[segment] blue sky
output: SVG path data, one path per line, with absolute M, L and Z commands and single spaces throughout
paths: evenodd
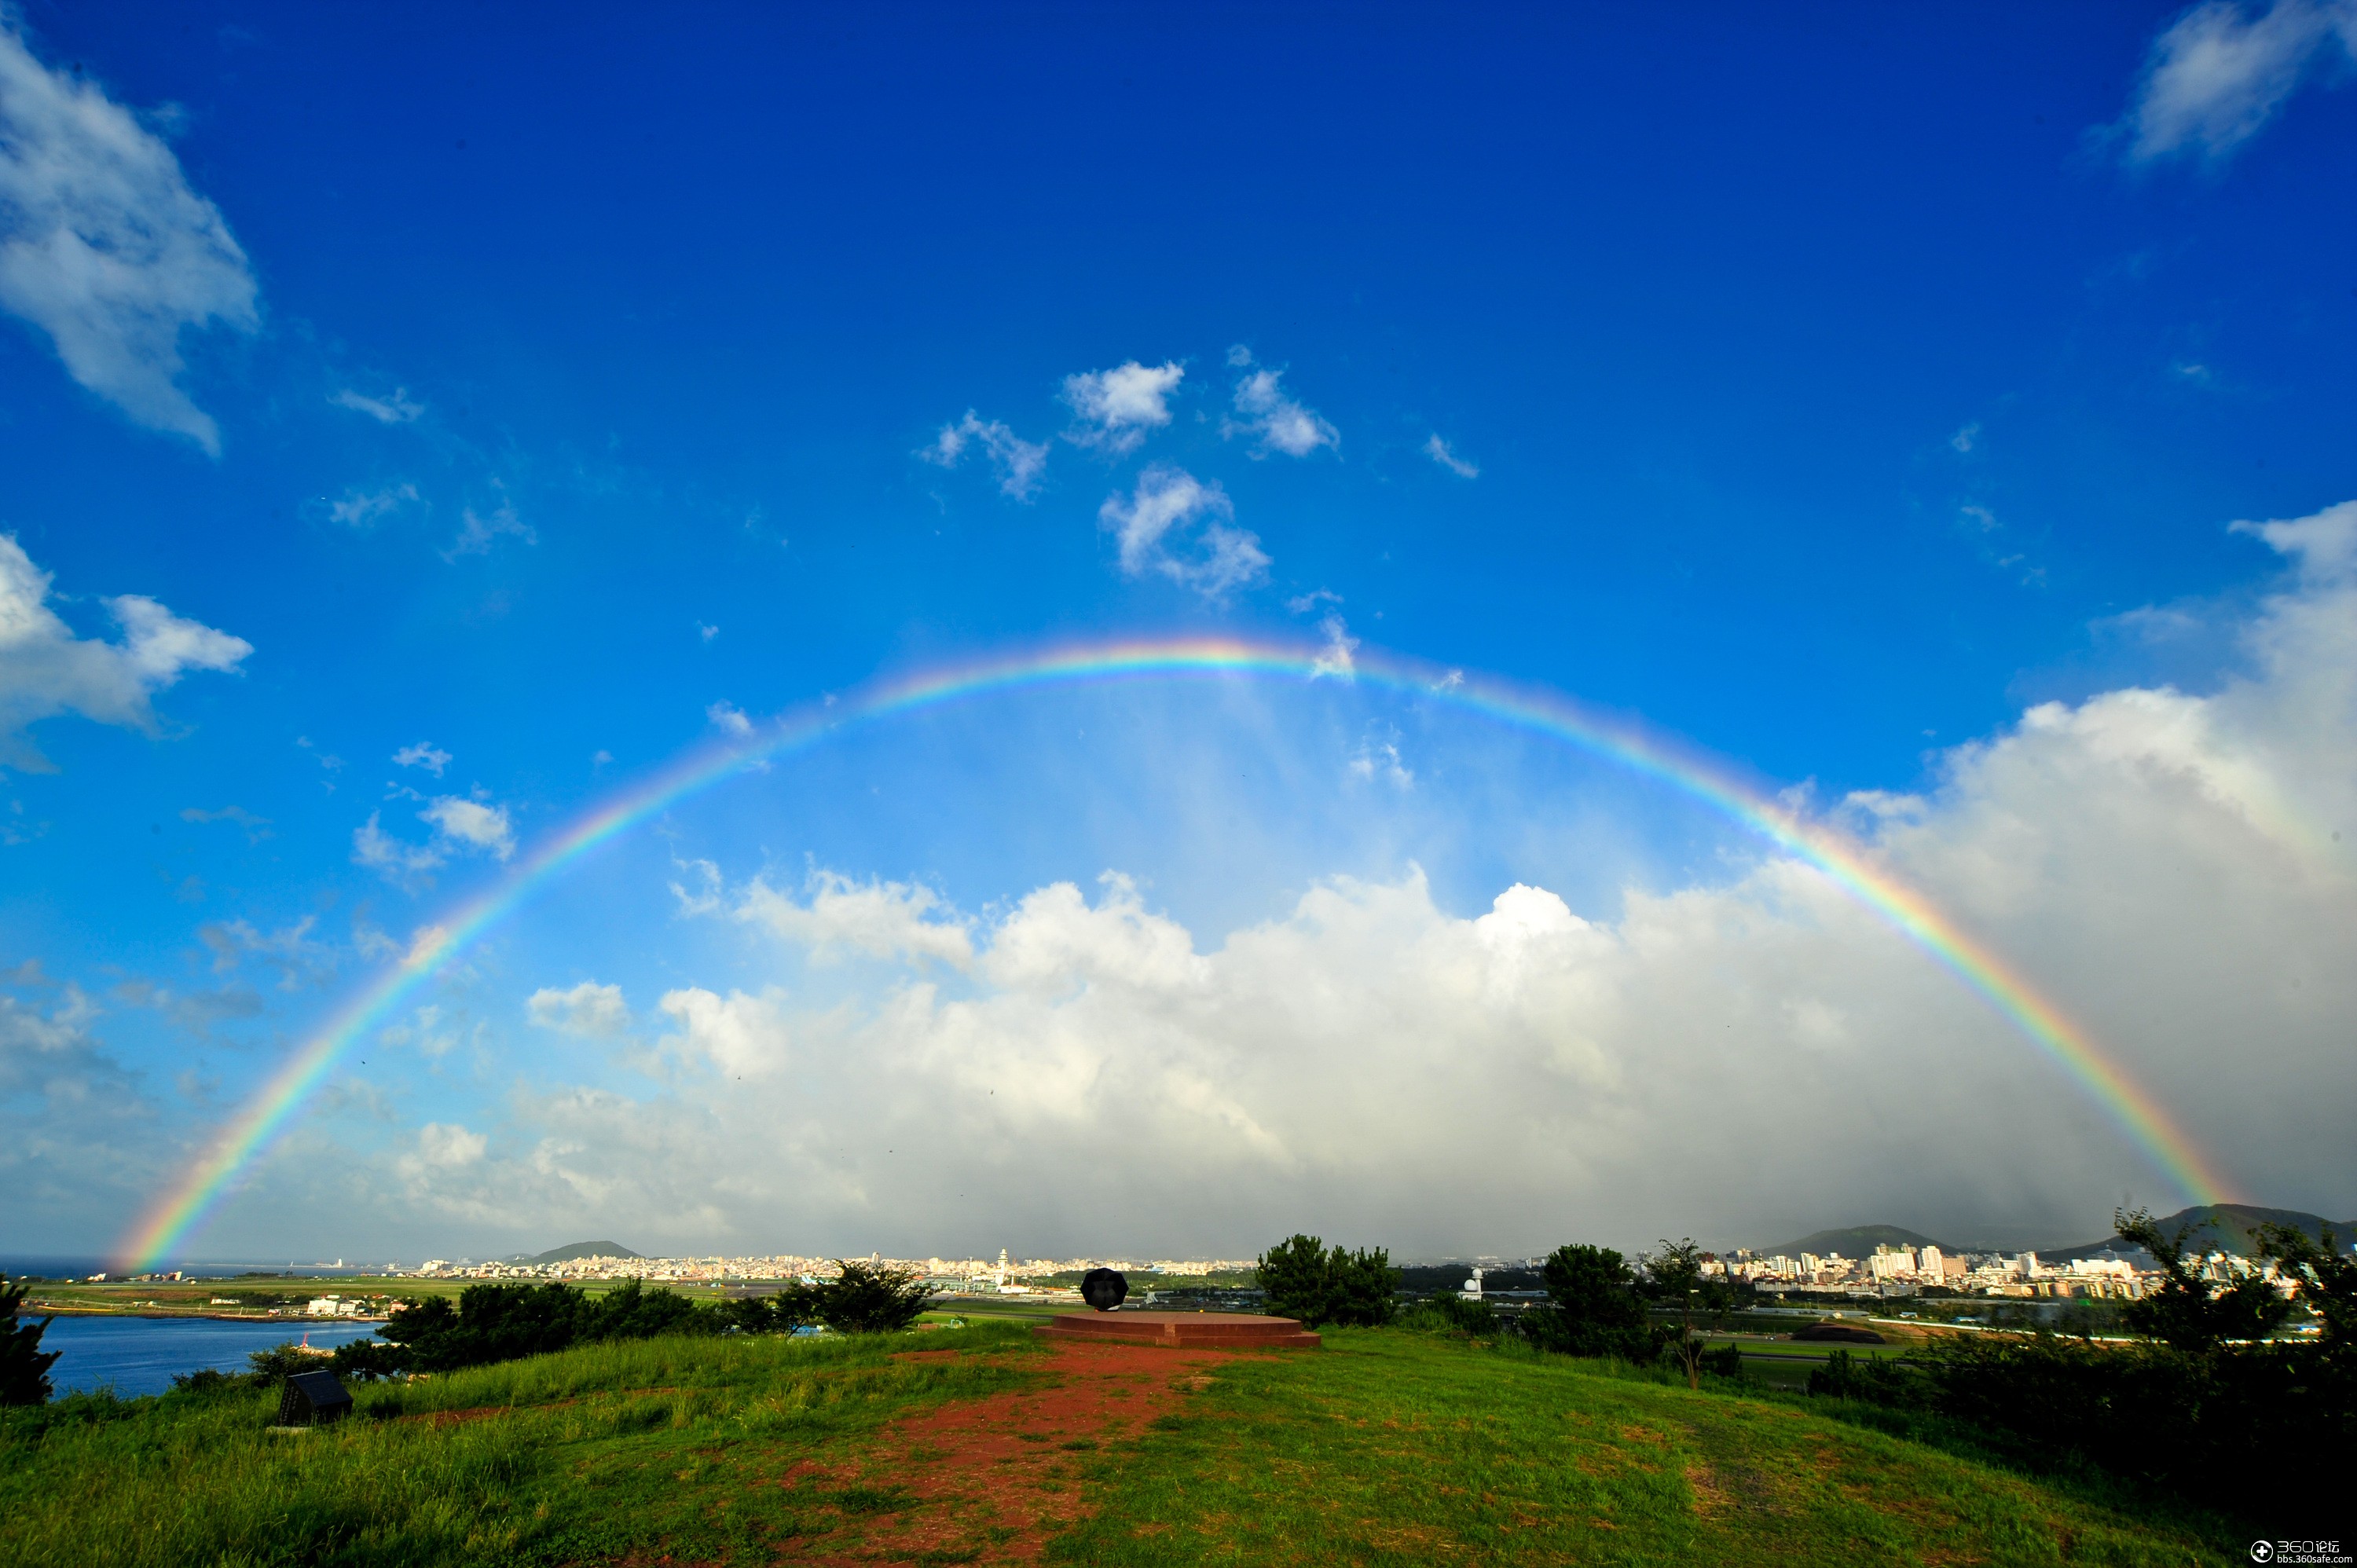
M 100 1251 L 286 1052 L 412 933 L 601 794 L 726 725 L 900 671 L 1059 639 L 1198 633 L 1374 645 L 1561 690 L 1683 738 L 1857 836 L 2087 1021 L 2254 1200 L 2357 1212 L 2357 1163 L 2323 1130 L 2261 1134 L 2270 1105 L 2346 1113 L 2352 757 L 2349 545 L 2357 315 L 2355 12 L 2281 0 L 2270 6 L 1648 13 L 621 8 L 502 18 L 470 8 L 21 8 L 0 46 L 0 527 L 20 553 L 0 657 L 0 970 L 8 970 L 5 1250 Z M 602 854 L 438 984 L 433 1012 L 340 1073 L 198 1242 L 199 1251 L 480 1252 L 628 1229 L 640 1246 L 1249 1250 L 1303 1224 L 1416 1251 L 1693 1232 L 1728 1242 L 1851 1220 L 2093 1234 L 2123 1194 L 2174 1206 L 2148 1162 L 1986 1012 L 1728 828 L 1605 768 L 1337 682 L 1009 694 L 864 734 L 701 799 Z M 1060 1151 L 1215 1165 L 1243 1186 L 1160 1217 L 1114 1181 L 1086 1203 L 1039 1195 Z M 1740 1147 L 1659 1184 L 1645 1152 L 1732 1122 Z M 967 1106 L 979 1062 L 1037 1090 L 1020 1117 Z M 866 1152 L 844 1126 L 907 1127 L 930 1164 Z M 1507 925 L 1547 942 L 1546 987 L 1499 956 Z M 1036 994 L 1015 956 L 1052 926 L 1063 968 Z M 1863 1214 L 1857 1186 L 1902 1155 L 1919 1177 Z M 1396 1187 L 1353 1163 L 1351 1124 L 1390 1141 Z M 1385 990 L 1453 941 L 1466 948 L 1413 997 Z M 1525 1174 L 1462 1166 L 1484 1139 Z

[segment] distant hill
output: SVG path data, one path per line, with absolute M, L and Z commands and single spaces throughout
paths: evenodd
M 527 1258 L 520 1256 L 516 1261 L 527 1264 L 541 1265 L 574 1261 L 594 1257 L 609 1257 L 627 1260 L 638 1260 L 642 1256 L 611 1240 L 594 1240 L 570 1244 Z
M 2343 1249 L 2357 1238 L 2357 1221 L 2329 1222 L 2313 1213 L 2237 1204 L 2190 1207 L 2159 1220 L 2164 1233 L 2178 1232 L 2190 1252 L 2221 1251 L 2250 1257 L 2255 1253 L 2257 1227 L 2267 1222 L 2294 1227 L 2316 1236 L 2329 1223 Z M 2078 1246 L 2037 1250 L 2041 1259 L 2063 1261 L 2109 1251 L 2126 1252 L 2139 1249 L 2115 1234 L 2102 1240 Z
M 1877 1224 L 1819 1231 L 1801 1239 L 1754 1251 L 1764 1256 L 1837 1253 L 1849 1258 L 1870 1257 L 1878 1244 L 1916 1249 L 1928 1245 L 1939 1247 L 1943 1252 L 1964 1251 L 1943 1241 L 1898 1226 Z

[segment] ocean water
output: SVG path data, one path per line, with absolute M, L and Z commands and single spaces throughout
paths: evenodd
M 205 1317 L 55 1316 L 44 1334 L 40 1348 L 62 1352 L 48 1375 L 58 1393 L 110 1385 L 124 1397 L 161 1393 L 170 1387 L 172 1376 L 207 1368 L 226 1371 L 247 1371 L 249 1353 L 285 1342 L 307 1340 L 313 1347 L 332 1348 L 369 1335 L 375 1326 L 368 1323 L 286 1321 L 237 1322 Z

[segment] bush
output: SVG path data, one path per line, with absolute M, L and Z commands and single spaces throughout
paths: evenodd
M 1495 1338 L 1502 1330 L 1502 1325 L 1492 1305 L 1485 1300 L 1469 1301 L 1456 1294 L 1442 1293 L 1414 1304 L 1396 1319 L 1404 1326 L 1426 1332 L 1453 1333 L 1477 1338 Z
M 844 1262 L 838 1277 L 810 1287 L 812 1313 L 829 1327 L 844 1333 L 894 1332 L 907 1329 L 922 1312 L 930 1290 L 920 1277 L 907 1272 L 878 1267 L 857 1262 Z
M 1387 1250 L 1381 1248 L 1347 1252 L 1338 1245 L 1328 1251 L 1320 1238 L 1297 1233 L 1260 1258 L 1255 1276 L 1271 1313 L 1297 1319 L 1308 1328 L 1328 1324 L 1372 1326 L 1390 1322 L 1396 1312 L 1399 1272 L 1390 1264 Z
M 598 1299 L 578 1288 L 562 1283 L 533 1285 L 488 1283 L 466 1287 L 455 1305 L 447 1296 L 411 1301 L 376 1333 L 391 1348 L 362 1351 L 352 1346 L 350 1365 L 381 1376 L 397 1371 L 433 1372 L 509 1360 L 564 1349 L 576 1343 L 719 1332 L 728 1325 L 722 1314 L 666 1289 L 647 1290 L 636 1277 Z

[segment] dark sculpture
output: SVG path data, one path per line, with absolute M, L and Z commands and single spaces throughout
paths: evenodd
M 1101 1312 L 1109 1312 L 1118 1307 L 1126 1297 L 1128 1288 L 1125 1274 L 1113 1269 L 1099 1267 L 1090 1271 L 1084 1275 L 1081 1284 L 1081 1293 L 1088 1306 Z

